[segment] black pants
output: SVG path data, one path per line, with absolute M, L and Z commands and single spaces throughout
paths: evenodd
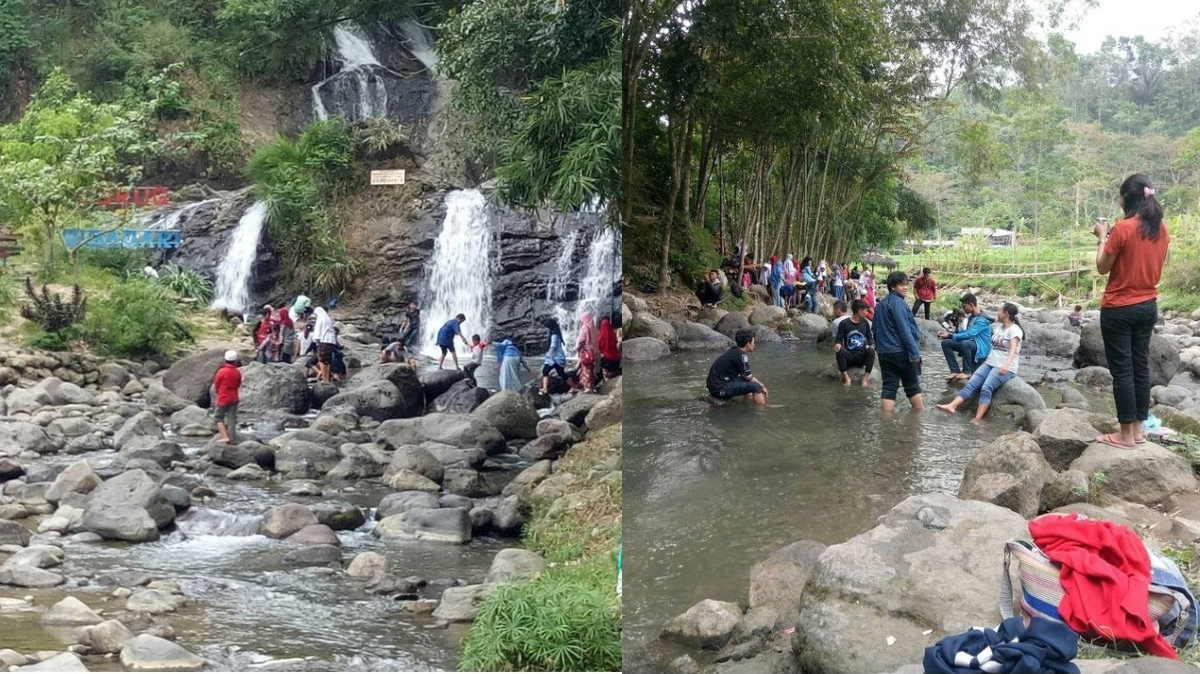
M 875 351 L 867 349 L 856 353 L 851 353 L 844 348 L 835 353 L 839 371 L 845 373 L 851 368 L 860 367 L 864 369 L 867 374 L 872 372 L 875 359 Z
M 1107 364 L 1113 379 L 1113 388 L 1118 421 L 1123 424 L 1146 420 L 1149 414 L 1150 400 L 1149 345 L 1157 319 L 1157 303 L 1155 299 L 1147 302 L 1125 307 L 1101 308 L 1100 324 Z
M 917 317 L 918 311 L 922 304 L 924 305 L 925 320 L 930 320 L 931 301 L 925 301 L 918 298 L 914 300 L 913 311 L 913 315 Z
M 919 368 L 917 363 L 913 361 L 904 353 L 879 353 L 879 359 L 881 368 L 882 384 L 881 398 L 885 400 L 896 400 L 899 388 L 902 384 L 907 397 L 911 398 L 921 393 Z

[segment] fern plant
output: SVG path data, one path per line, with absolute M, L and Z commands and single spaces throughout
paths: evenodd
M 41 286 L 40 292 L 34 288 L 31 279 L 27 277 L 25 281 L 25 292 L 31 303 L 22 305 L 21 314 L 24 318 L 41 326 L 46 332 L 59 333 L 84 319 L 86 311 L 86 299 L 79 285 L 74 285 L 71 298 L 66 302 L 60 293 L 51 293 L 46 285 Z
M 181 298 L 195 300 L 202 303 L 207 303 L 213 298 L 213 284 L 196 271 L 184 269 L 174 264 L 169 264 L 159 273 L 158 284 L 173 292 Z

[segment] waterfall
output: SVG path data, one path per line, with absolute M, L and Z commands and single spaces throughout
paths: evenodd
M 337 73 L 312 86 L 314 116 L 321 120 L 329 119 L 329 107 L 326 103 L 324 89 L 331 89 L 334 96 L 331 102 L 335 113 L 340 114 L 349 121 L 355 121 L 388 115 L 388 91 L 380 71 L 386 71 L 377 58 L 367 35 L 356 25 L 347 20 L 335 25 L 333 33 L 335 48 L 334 59 L 338 65 Z M 344 83 L 345 78 L 352 78 L 352 83 Z
M 412 55 L 420 61 L 432 74 L 436 74 L 436 66 L 438 62 L 438 57 L 433 45 L 433 40 L 429 30 L 414 20 L 405 20 L 400 23 L 400 30 L 405 39 L 405 46 Z
M 219 201 L 214 198 L 188 204 L 174 210 L 160 210 L 150 214 L 143 219 L 143 228 L 153 230 L 174 230 L 179 229 L 180 223 L 193 212 L 208 204 Z
M 249 283 L 267 211 L 266 202 L 257 201 L 246 210 L 240 219 L 230 239 L 228 248 L 218 270 L 212 307 L 243 315 L 249 308 Z
M 435 345 L 436 335 L 442 325 L 460 312 L 467 317 L 462 332 L 468 339 L 473 332 L 482 335 L 491 328 L 492 287 L 489 254 L 492 237 L 488 227 L 488 211 L 484 195 L 476 189 L 453 191 L 446 196 L 446 215 L 427 268 L 426 286 L 422 295 L 422 330 L 420 350 L 435 357 L 441 353 Z
M 549 300 L 554 303 L 554 316 L 562 328 L 567 354 L 572 357 L 576 356 L 574 347 L 579 327 L 579 315 L 587 310 L 593 314 L 594 324 L 598 328 L 600 319 L 611 314 L 612 287 L 621 274 L 621 256 L 613 252 L 620 249 L 619 233 L 614 229 L 600 226 L 588 243 L 587 267 L 579 278 L 579 266 L 571 263 L 580 230 L 573 231 L 563 239 L 563 248 L 557 261 L 555 273 L 549 282 L 547 295 Z M 576 301 L 570 302 L 567 286 L 571 278 L 578 278 Z

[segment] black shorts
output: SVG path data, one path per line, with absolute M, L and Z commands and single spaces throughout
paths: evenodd
M 910 398 L 921 393 L 919 372 L 917 363 L 910 360 L 906 354 L 900 353 L 878 353 L 878 357 L 882 379 L 882 389 L 881 398 L 885 400 L 896 400 L 899 388 L 903 386 L 906 396 Z
M 453 344 L 448 346 L 446 345 L 438 344 L 441 351 L 441 355 L 444 356 L 448 354 L 453 353 Z
M 726 400 L 741 396 L 762 393 L 763 389 L 761 385 L 755 382 L 740 380 L 736 380 L 727 383 L 720 391 L 709 391 L 713 397 Z
M 330 343 L 318 343 L 317 345 L 316 356 L 317 362 L 321 364 L 326 364 L 331 363 L 331 359 L 334 345 Z
M 567 380 L 568 378 L 563 366 L 556 363 L 552 364 L 544 364 L 542 370 L 542 376 L 547 377 L 552 372 L 556 371 L 562 379 Z

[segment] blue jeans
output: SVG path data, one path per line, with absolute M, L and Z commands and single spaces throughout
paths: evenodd
M 951 373 L 970 373 L 975 369 L 977 346 L 974 340 L 958 340 L 946 339 L 941 341 L 941 346 Z M 958 360 L 958 354 L 961 354 L 963 363 L 961 369 Z
M 844 285 L 834 285 L 834 295 L 837 300 L 844 300 Z
M 783 300 L 781 295 L 782 283 L 778 285 L 772 283 L 770 287 L 772 296 L 772 302 L 775 306 L 784 307 Z
M 975 394 L 979 392 L 979 405 L 990 405 L 994 392 L 1016 375 L 1010 371 L 1005 375 L 1000 375 L 1000 368 L 991 366 L 985 363 L 977 369 L 972 377 L 957 395 L 965 401 L 969 401 Z
M 806 286 L 807 292 L 805 298 L 808 311 L 815 314 L 818 310 L 818 305 L 816 297 L 817 293 L 817 287 L 816 283 L 807 283 Z

